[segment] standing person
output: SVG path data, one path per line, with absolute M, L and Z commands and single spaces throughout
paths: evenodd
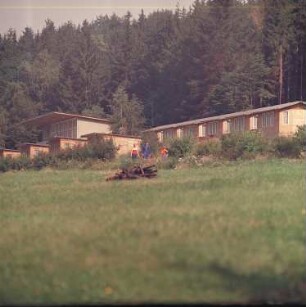
M 133 147 L 131 151 L 131 156 L 132 160 L 136 160 L 139 156 L 139 152 L 137 147 L 136 144 L 133 144 Z
M 166 147 L 164 146 L 163 145 L 160 151 L 162 159 L 166 159 L 168 156 L 168 151 Z
M 148 159 L 150 157 L 151 151 L 150 146 L 148 142 L 146 142 L 143 149 L 143 157 L 144 159 Z
M 140 148 L 141 157 L 144 158 L 145 154 L 145 144 L 143 143 L 141 143 L 141 150 Z

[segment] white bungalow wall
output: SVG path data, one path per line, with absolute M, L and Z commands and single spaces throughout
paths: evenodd
M 107 123 L 95 122 L 89 121 L 82 119 L 77 119 L 77 138 L 81 138 L 82 135 L 93 133 L 111 133 L 111 129 L 109 124 Z

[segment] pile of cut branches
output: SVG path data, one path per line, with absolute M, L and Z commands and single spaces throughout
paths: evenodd
M 157 173 L 157 169 L 155 165 L 151 165 L 146 167 L 142 167 L 138 165 L 139 166 L 134 166 L 130 168 L 122 168 L 120 172 L 118 172 L 113 176 L 107 178 L 106 181 L 117 180 L 121 180 L 125 179 L 129 180 L 143 178 L 152 178 L 156 177 Z

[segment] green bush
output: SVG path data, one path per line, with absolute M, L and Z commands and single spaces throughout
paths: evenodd
M 116 153 L 116 149 L 112 141 L 106 141 L 97 139 L 91 144 L 83 147 L 71 148 L 61 151 L 56 154 L 56 158 L 62 161 L 76 160 L 83 162 L 89 159 L 111 160 L 115 158 Z
M 260 134 L 256 132 L 249 131 L 244 133 L 234 133 L 222 136 L 221 140 L 221 144 L 222 156 L 227 159 L 232 160 L 237 160 L 238 158 L 245 159 L 251 159 L 255 158 L 259 154 L 261 154 L 267 150 L 267 144 Z
M 135 165 L 135 163 L 138 163 L 139 165 L 139 161 L 134 161 L 132 160 L 130 155 L 128 154 L 124 154 L 126 155 L 121 155 L 119 158 L 119 166 L 121 169 L 124 168 L 129 168 Z
M 160 169 L 175 169 L 178 163 L 178 159 L 175 157 L 168 157 L 168 158 L 160 160 L 159 162 L 158 160 L 157 167 Z
M 18 158 L 0 158 L 0 172 L 5 172 L 11 170 L 31 169 L 32 168 L 37 169 L 41 169 L 48 166 L 64 169 L 71 167 L 76 167 L 78 163 L 83 162 L 82 166 L 91 165 L 93 161 L 86 163 L 89 160 L 102 160 L 102 161 L 114 159 L 116 154 L 116 149 L 112 141 L 104 141 L 99 140 L 94 142 L 90 145 L 83 147 L 74 148 L 61 151 L 56 154 L 38 154 L 35 158 L 31 159 L 25 156 L 22 156 Z
M 306 150 L 306 125 L 302 125 L 304 126 L 299 126 L 297 131 L 294 136 L 295 140 L 301 145 L 301 149 Z
M 32 163 L 31 159 L 24 155 L 21 155 L 20 157 L 12 159 L 10 159 L 10 169 L 15 170 L 19 170 L 28 169 L 32 167 Z
M 273 140 L 272 146 L 274 154 L 278 157 L 297 158 L 299 158 L 301 154 L 302 149 L 302 145 L 299 142 L 297 138 L 283 137 L 279 137 Z
M 184 157 L 191 153 L 194 147 L 194 140 L 191 138 L 184 138 L 180 139 L 172 139 L 169 144 L 168 153 L 170 157 L 172 157 L 179 158 Z
M 197 156 L 208 156 L 210 155 L 215 156 L 219 156 L 221 152 L 221 142 L 218 140 L 207 140 L 209 141 L 202 142 L 198 144 L 197 144 L 196 148 L 195 153 Z
M 10 170 L 10 160 L 12 159 L 4 158 L 0 158 L 0 172 L 6 172 Z
M 56 166 L 56 158 L 54 155 L 42 153 L 40 153 L 32 159 L 32 165 L 29 166 L 35 169 L 41 169 L 48 166 Z
M 27 157 L 23 155 L 17 158 L 1 158 L 0 161 L 0 172 L 6 172 L 12 170 L 17 170 L 28 169 L 32 167 L 32 163 L 30 159 Z
M 101 140 L 97 140 L 91 144 L 87 146 L 88 153 L 90 158 L 94 158 L 102 160 L 111 160 L 115 158 L 116 152 L 116 148 L 112 140 L 105 140 L 107 141 Z M 84 149 L 86 148 L 85 146 Z

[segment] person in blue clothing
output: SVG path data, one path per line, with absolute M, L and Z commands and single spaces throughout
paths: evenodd
M 143 146 L 142 151 L 142 155 L 144 159 L 148 159 L 149 158 L 151 154 L 151 150 L 150 146 L 148 142 L 146 142 Z

